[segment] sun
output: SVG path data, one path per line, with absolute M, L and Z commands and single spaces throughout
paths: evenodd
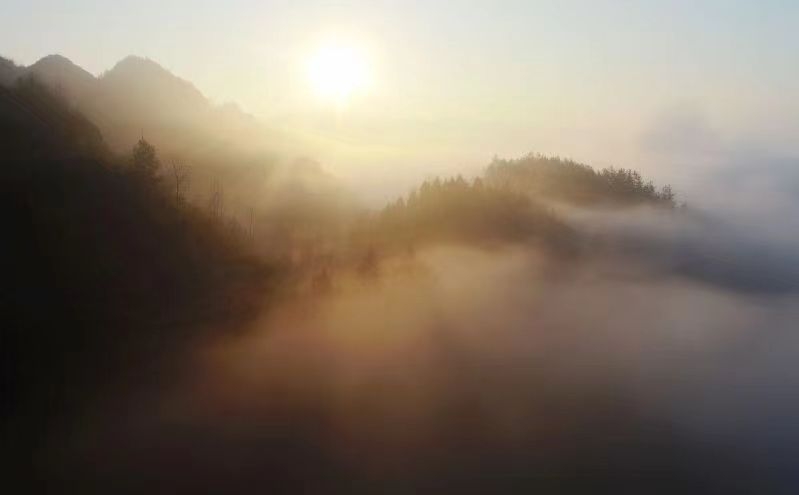
M 345 104 L 349 101 L 353 94 L 365 91 L 371 82 L 371 73 L 368 61 L 363 51 L 353 46 L 341 44 L 330 44 L 320 47 L 308 62 L 308 75 L 310 84 L 315 93 L 322 99 L 333 102 L 340 106 Z

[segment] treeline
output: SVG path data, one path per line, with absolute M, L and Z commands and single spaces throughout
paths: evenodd
M 461 177 L 428 180 L 407 195 L 387 205 L 373 220 L 369 228 L 371 243 L 391 247 L 410 247 L 429 242 L 464 242 L 472 244 L 485 244 L 495 242 L 534 242 L 561 253 L 573 252 L 576 243 L 576 232 L 551 209 L 558 201 L 584 206 L 648 204 L 672 208 L 675 203 L 675 195 L 670 185 L 657 189 L 651 180 L 646 180 L 636 170 L 608 168 L 597 171 L 589 166 L 570 160 L 536 154 L 530 154 L 518 159 L 494 159 L 481 176 L 469 182 Z
M 470 182 L 460 177 L 443 180 L 437 179 L 426 181 L 405 198 L 401 198 L 385 207 L 376 219 L 374 234 L 383 243 L 398 246 L 411 246 L 438 241 L 465 242 L 472 244 L 487 244 L 499 242 L 538 242 L 548 247 L 564 248 L 573 244 L 574 234 L 571 228 L 553 214 L 551 210 L 522 193 L 506 188 L 487 186 L 482 179 L 478 178 Z
M 505 159 L 495 158 L 485 171 L 486 183 L 500 187 L 505 187 L 542 198 L 582 205 L 612 204 L 623 205 L 642 203 L 672 207 L 675 203 L 675 195 L 670 185 L 657 188 L 651 180 L 644 179 L 639 172 L 631 169 L 619 168 L 605 168 L 598 171 L 590 166 L 567 159 L 532 153 L 517 159 Z

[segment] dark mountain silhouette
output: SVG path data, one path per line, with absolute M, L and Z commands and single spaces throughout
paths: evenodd
M 142 379 L 148 366 L 160 360 L 176 342 L 201 337 L 203 327 L 229 328 L 249 313 L 248 293 L 260 299 L 260 288 L 268 273 L 263 264 L 247 254 L 239 237 L 199 210 L 178 200 L 160 177 L 152 175 L 159 163 L 155 149 L 142 139 L 134 152 L 116 156 L 104 143 L 99 130 L 62 97 L 53 94 L 34 79 L 23 79 L 12 89 L 0 87 L 0 142 L 3 156 L 0 173 L 0 219 L 10 234 L 0 248 L 0 262 L 4 279 L 0 304 L 4 316 L 1 355 L 3 366 L 2 434 L 8 451 L 18 448 L 16 459 L 31 459 L 31 452 L 48 433 L 54 416 L 64 419 L 104 388 Z
M 196 125 L 197 118 L 213 110 L 211 103 L 190 83 L 174 75 L 150 59 L 130 55 L 119 62 L 110 70 L 97 77 L 60 55 L 49 55 L 26 67 L 17 67 L 7 60 L 4 80 L 7 86 L 13 85 L 14 80 L 24 77 L 33 77 L 70 103 L 76 106 L 90 118 L 96 121 L 106 135 L 112 129 L 102 129 L 108 121 L 118 125 L 130 121 L 137 121 L 142 124 L 152 124 L 159 121 L 182 122 L 187 125 Z
M 270 132 L 254 119 L 233 105 L 215 106 L 191 83 L 176 76 L 152 60 L 134 56 L 127 57 L 97 78 L 63 56 L 50 54 L 28 67 L 16 67 L 9 61 L 0 64 L 0 85 L 13 86 L 14 81 L 24 77 L 36 78 L 76 107 L 98 126 L 110 147 L 117 151 L 125 150 L 143 134 L 167 155 L 177 155 L 201 164 L 218 166 L 223 159 L 235 153 L 237 158 L 267 162 L 271 159 L 269 148 L 281 146 L 277 140 L 270 140 Z
M 0 86 L 0 137 L 4 145 L 4 156 L 11 162 L 3 169 L 4 173 L 14 172 L 14 160 L 27 160 L 40 157 L 56 157 L 60 159 L 78 156 L 107 157 L 108 153 L 99 130 L 88 119 L 65 103 L 63 99 L 51 93 L 33 79 L 23 79 L 12 90 Z
M 0 84 L 10 87 L 21 78 L 36 78 L 83 114 L 97 126 L 109 148 L 116 153 L 125 152 L 143 136 L 158 149 L 161 157 L 168 163 L 179 162 L 190 170 L 192 186 L 187 193 L 195 202 L 205 201 L 213 189 L 223 187 L 228 193 L 228 211 L 248 212 L 263 194 L 262 185 L 279 163 L 292 163 L 291 156 L 303 155 L 308 152 L 301 139 L 287 133 L 269 128 L 233 104 L 216 105 L 205 97 L 193 84 L 175 75 L 154 61 L 143 57 L 128 56 L 97 78 L 60 55 L 50 55 L 28 67 L 18 67 L 9 62 L 0 68 Z

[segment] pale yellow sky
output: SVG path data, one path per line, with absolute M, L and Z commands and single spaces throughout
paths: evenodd
M 723 138 L 752 140 L 753 146 L 775 146 L 798 155 L 799 91 L 795 28 L 799 23 L 799 4 L 778 1 L 732 2 L 719 0 L 658 2 L 577 1 L 441 1 L 413 2 L 390 0 L 332 2 L 275 0 L 233 0 L 223 4 L 202 0 L 117 2 L 33 0 L 10 0 L 0 33 L 3 54 L 26 64 L 56 50 L 94 73 L 100 73 L 128 54 L 147 56 L 194 84 L 215 102 L 233 101 L 271 126 L 291 130 L 325 144 L 315 152 L 332 172 L 363 181 L 376 181 L 389 170 L 398 178 L 476 169 L 495 155 L 519 155 L 529 151 L 566 155 L 597 165 L 651 167 L 652 136 L 661 136 L 675 113 L 679 125 L 702 125 Z M 331 43 L 348 43 L 368 55 L 373 82 L 367 92 L 354 92 L 343 111 L 319 99 L 308 81 L 307 64 L 319 47 Z M 669 171 L 654 168 L 653 173 L 668 176 Z

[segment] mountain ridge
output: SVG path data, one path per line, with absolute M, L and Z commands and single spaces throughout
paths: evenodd
M 9 59 L 0 58 L 0 85 L 9 86 L 26 77 L 34 77 L 82 111 L 99 126 L 108 139 L 110 145 L 118 149 L 127 147 L 135 137 L 124 129 L 130 128 L 185 127 L 189 129 L 198 125 L 198 119 L 212 120 L 222 118 L 217 124 L 226 125 L 226 120 L 252 124 L 253 117 L 230 103 L 214 104 L 191 82 L 176 75 L 152 59 L 136 55 L 128 55 L 117 62 L 109 69 L 96 76 L 63 55 L 50 53 L 27 66 L 17 65 Z M 159 134 L 158 130 L 151 130 L 150 134 Z
M 63 55 L 53 54 L 41 58 L 29 66 L 18 65 L 9 59 L 0 58 L 0 85 L 10 88 L 29 77 L 38 80 L 97 126 L 110 150 L 119 153 L 127 153 L 143 135 L 167 158 L 180 161 L 191 167 L 198 194 L 224 174 L 231 187 L 243 187 L 251 197 L 259 194 L 253 174 L 272 168 L 280 157 L 287 157 L 302 149 L 292 137 L 269 127 L 234 104 L 217 104 L 208 99 L 193 83 L 176 75 L 152 59 L 135 55 L 128 55 L 96 77 Z

